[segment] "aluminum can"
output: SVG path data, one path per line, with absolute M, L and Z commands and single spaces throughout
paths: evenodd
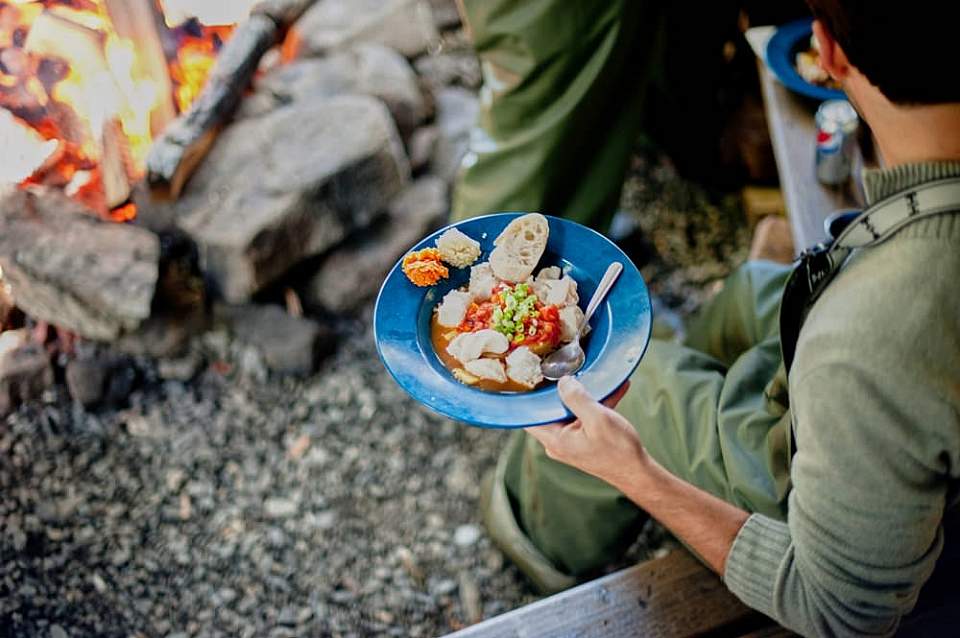
M 824 184 L 834 186 L 846 183 L 850 177 L 857 146 L 857 133 L 859 126 L 859 117 L 850 103 L 846 100 L 830 100 L 822 103 L 816 113 L 815 120 L 817 128 L 816 153 L 816 172 L 818 180 Z

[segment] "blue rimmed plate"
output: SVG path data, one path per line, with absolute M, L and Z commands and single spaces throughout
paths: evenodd
M 795 65 L 796 53 L 807 48 L 812 32 L 812 19 L 806 18 L 788 23 L 779 27 L 767 43 L 765 56 L 767 65 L 781 83 L 794 92 L 821 101 L 847 98 L 842 90 L 828 88 L 807 82 L 799 74 Z
M 554 383 L 527 393 L 492 393 L 461 384 L 446 369 L 433 349 L 430 337 L 431 312 L 447 292 L 465 285 L 469 279 L 469 269 L 450 269 L 451 277 L 430 288 L 418 288 L 406 279 L 399 262 L 387 277 L 379 293 L 374 314 L 374 326 L 377 348 L 384 365 L 399 385 L 415 399 L 444 416 L 476 426 L 491 428 L 515 428 L 566 420 L 571 416 L 559 399 Z M 588 302 L 609 264 L 616 260 L 624 264 L 624 270 L 591 322 L 592 332 L 583 342 L 587 362 L 577 376 L 595 398 L 602 399 L 613 393 L 635 370 L 648 345 L 652 326 L 652 313 L 649 292 L 637 268 L 623 252 L 607 238 L 584 226 L 564 219 L 548 216 L 550 234 L 546 250 L 537 269 L 552 265 L 562 266 L 577 282 L 583 308 Z M 488 259 L 494 240 L 519 213 L 502 213 L 471 219 L 451 225 L 481 243 L 482 253 L 479 263 Z M 411 250 L 433 247 L 444 228 L 424 239 Z

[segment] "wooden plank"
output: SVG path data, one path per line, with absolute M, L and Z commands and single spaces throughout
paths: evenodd
M 770 624 L 769 620 L 746 607 L 727 590 L 718 577 L 684 550 L 678 550 L 662 558 L 646 562 L 587 583 L 451 634 L 447 638 L 476 638 L 509 637 L 538 638 L 567 636 L 581 638 L 632 636 L 660 638 L 681 638 L 708 633 L 713 636 L 738 635 L 755 628 Z
M 762 62 L 757 61 L 768 124 L 788 215 L 793 231 L 797 253 L 825 239 L 823 220 L 837 210 L 862 207 L 863 198 L 860 189 L 852 185 L 860 180 L 853 180 L 844 187 L 833 189 L 822 184 L 816 179 L 815 164 L 815 151 L 816 131 L 814 116 L 817 105 L 794 94 L 780 84 Z

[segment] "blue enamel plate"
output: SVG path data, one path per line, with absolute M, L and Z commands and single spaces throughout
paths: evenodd
M 823 101 L 835 99 L 845 99 L 845 94 L 842 90 L 828 88 L 807 82 L 798 72 L 795 65 L 796 53 L 807 48 L 812 34 L 812 19 L 805 18 L 780 26 L 766 45 L 766 63 L 775 76 L 790 90 L 813 99 Z
M 493 393 L 460 384 L 445 367 L 433 349 L 430 337 L 431 313 L 447 292 L 468 284 L 470 269 L 450 268 L 450 277 L 432 288 L 419 288 L 406 279 L 399 262 L 389 274 L 380 291 L 375 308 L 374 325 L 377 348 L 384 365 L 399 385 L 415 399 L 441 415 L 476 426 L 490 428 L 515 428 L 567 420 L 571 416 L 559 399 L 555 383 L 526 393 Z M 590 322 L 593 330 L 583 341 L 587 361 L 577 376 L 595 398 L 602 399 L 613 393 L 632 373 L 641 360 L 650 339 L 652 320 L 650 297 L 644 281 L 636 267 L 618 247 L 605 237 L 577 223 L 548 216 L 550 231 L 547 247 L 537 269 L 553 265 L 563 267 L 578 283 L 581 308 L 585 307 L 610 263 L 620 260 L 625 269 Z M 471 219 L 452 225 L 481 244 L 483 252 L 478 263 L 487 261 L 495 239 L 519 213 L 502 213 Z M 412 250 L 433 247 L 445 228 L 422 240 Z

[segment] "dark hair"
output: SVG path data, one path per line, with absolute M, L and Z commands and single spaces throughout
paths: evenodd
M 851 63 L 892 102 L 903 104 L 928 104 L 960 102 L 960 58 L 957 54 L 960 36 L 957 32 L 960 3 L 955 0 L 912 0 L 908 2 L 889 0 L 806 0 L 812 11 L 843 49 Z

